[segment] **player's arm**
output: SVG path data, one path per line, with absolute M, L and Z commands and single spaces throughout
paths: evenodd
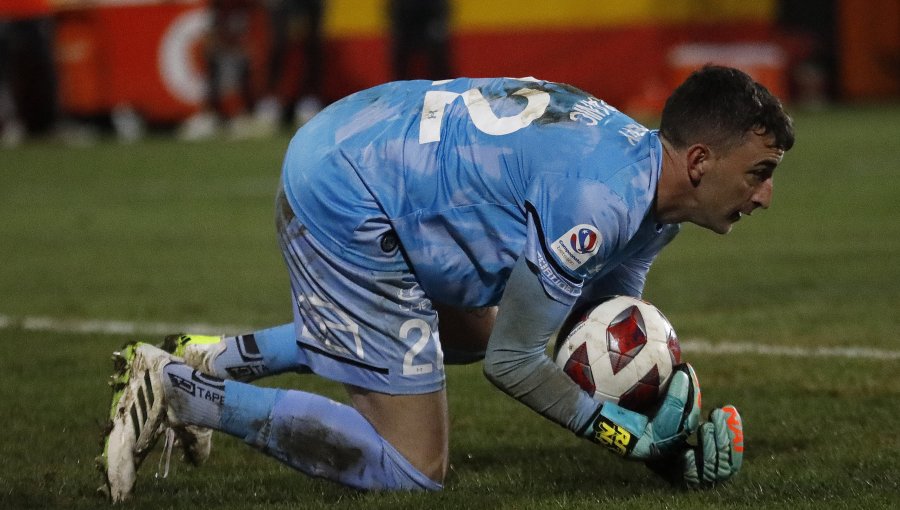
M 599 405 L 555 365 L 545 352 L 549 339 L 566 318 L 571 306 L 548 297 L 523 255 L 514 266 L 500 303 L 496 321 L 485 352 L 484 371 L 487 378 L 502 390 L 549 419 L 573 431 L 581 430 L 597 409 Z
M 699 388 L 689 366 L 675 374 L 659 412 L 652 418 L 625 409 L 611 403 L 600 405 L 563 373 L 545 353 L 550 338 L 568 314 L 571 306 L 549 297 L 524 256 L 519 259 L 510 276 L 486 352 L 484 368 L 485 374 L 497 387 L 547 418 L 586 438 L 604 445 L 623 456 L 634 459 L 654 458 L 682 445 L 686 437 L 696 429 L 699 419 Z

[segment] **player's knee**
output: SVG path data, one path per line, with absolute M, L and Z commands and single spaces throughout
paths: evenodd
M 425 490 L 440 490 L 448 471 L 449 461 L 448 447 L 446 443 L 440 444 L 436 443 L 426 444 L 420 442 L 414 445 L 407 444 L 393 445 L 394 453 L 403 460 L 397 459 L 396 464 L 402 471 L 406 471 L 408 476 L 417 482 L 420 487 Z
M 444 479 L 447 473 L 448 459 L 447 454 L 433 455 L 426 455 L 424 451 L 407 452 L 403 453 L 386 441 L 384 451 L 389 467 L 388 472 L 393 474 L 389 476 L 393 481 L 386 486 L 392 489 L 422 491 L 442 491 Z
M 438 484 L 442 485 L 447 474 L 449 462 L 448 461 L 448 455 L 442 454 L 442 455 L 433 457 L 427 464 L 420 466 L 416 466 L 420 471 L 432 481 Z
M 449 456 L 449 424 L 445 390 L 424 394 L 402 395 L 389 395 L 348 386 L 349 393 L 356 409 L 368 421 L 383 440 L 386 453 L 391 461 L 393 471 L 403 480 L 397 487 L 429 490 L 438 490 L 447 473 Z

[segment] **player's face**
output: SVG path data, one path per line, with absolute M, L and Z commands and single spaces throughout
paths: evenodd
M 698 216 L 694 222 L 721 234 L 729 233 L 733 225 L 744 215 L 750 215 L 758 208 L 768 208 L 772 200 L 773 186 L 773 172 L 782 159 L 785 151 L 773 146 L 774 137 L 750 132 L 741 144 L 724 153 L 717 154 L 712 150 L 701 180 L 697 187 L 700 208 Z

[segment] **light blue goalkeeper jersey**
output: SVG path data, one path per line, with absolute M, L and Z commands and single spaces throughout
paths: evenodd
M 288 200 L 301 222 L 330 250 L 356 265 L 382 270 L 403 270 L 407 263 L 431 300 L 458 306 L 488 306 L 499 302 L 508 274 L 521 254 L 536 266 L 546 293 L 560 302 L 573 303 L 586 285 L 595 292 L 640 295 L 652 258 L 678 231 L 677 225 L 657 225 L 651 212 L 661 165 L 661 144 L 657 135 L 601 100 L 568 85 L 532 79 L 458 79 L 439 82 L 419 81 L 390 83 L 356 93 L 328 107 L 307 124 L 292 141 L 284 163 L 283 180 Z M 360 243 L 376 243 L 386 227 L 395 230 L 405 256 L 394 268 L 365 256 Z

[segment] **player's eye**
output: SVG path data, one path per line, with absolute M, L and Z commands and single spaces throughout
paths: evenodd
M 763 182 L 768 179 L 772 177 L 772 172 L 768 169 L 758 169 L 751 172 L 752 177 L 759 182 Z

